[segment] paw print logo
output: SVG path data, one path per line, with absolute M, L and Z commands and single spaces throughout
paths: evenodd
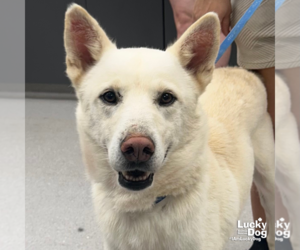
M 262 220 L 262 218 L 258 218 L 258 221 L 261 222 Z

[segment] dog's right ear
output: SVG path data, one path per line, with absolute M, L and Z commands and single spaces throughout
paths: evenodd
M 172 46 L 167 49 L 167 52 L 169 52 L 176 56 L 183 68 L 187 70 L 192 76 L 196 78 L 199 84 L 198 85 L 203 92 L 207 85 L 211 80 L 216 58 L 218 53 L 219 48 L 220 26 L 220 22 L 217 14 L 212 12 L 211 12 L 204 15 L 188 28 L 185 32 Z
M 76 4 L 72 4 L 66 12 L 65 17 L 64 40 L 64 44 L 66 52 L 66 56 L 67 74 L 76 89 L 79 85 L 83 76 L 87 71 L 87 70 L 97 62 L 105 51 L 111 49 L 115 49 L 116 47 L 109 39 L 103 30 L 95 19 L 89 15 L 85 9 Z

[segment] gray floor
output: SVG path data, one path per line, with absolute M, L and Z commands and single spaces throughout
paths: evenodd
M 24 211 L 25 205 L 25 123 L 25 103 L 24 99 L 9 99 L 0 97 L 0 250 L 21 250 L 25 249 L 24 245 L 25 239 L 25 215 Z
M 49 100 L 27 99 L 26 102 L 26 249 L 35 250 L 58 250 L 62 249 L 67 250 L 102 250 L 101 237 L 96 224 L 90 196 L 90 187 L 88 182 L 85 177 L 84 169 L 81 158 L 76 131 L 74 114 L 76 102 L 69 100 Z M 226 250 L 247 250 L 252 242 L 236 241 L 229 241 Z M 252 221 L 250 206 L 249 201 L 241 217 L 245 221 Z

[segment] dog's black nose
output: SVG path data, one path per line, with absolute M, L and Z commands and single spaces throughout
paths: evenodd
M 129 162 L 133 162 L 137 163 L 141 162 L 145 162 L 149 160 L 153 154 L 155 150 L 155 147 L 153 143 L 149 138 L 141 136 L 132 136 L 129 138 L 125 139 L 123 143 L 121 145 L 121 150 L 124 156 Z

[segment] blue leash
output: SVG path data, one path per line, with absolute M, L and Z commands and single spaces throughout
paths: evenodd
M 254 1 L 244 14 L 226 37 L 222 43 L 220 47 L 219 52 L 217 57 L 216 62 L 219 60 L 241 31 L 252 16 L 259 6 L 263 0 L 254 0 Z
M 222 57 L 225 52 L 236 38 L 237 36 L 241 31 L 252 16 L 259 6 L 263 0 L 254 0 L 254 1 L 237 23 L 230 32 L 221 44 L 218 55 L 216 60 L 215 63 Z M 286 0 L 276 0 L 275 3 L 275 12 L 277 11 L 284 2 Z
M 286 0 L 276 0 L 275 3 L 275 13 L 277 11 L 284 2 Z

